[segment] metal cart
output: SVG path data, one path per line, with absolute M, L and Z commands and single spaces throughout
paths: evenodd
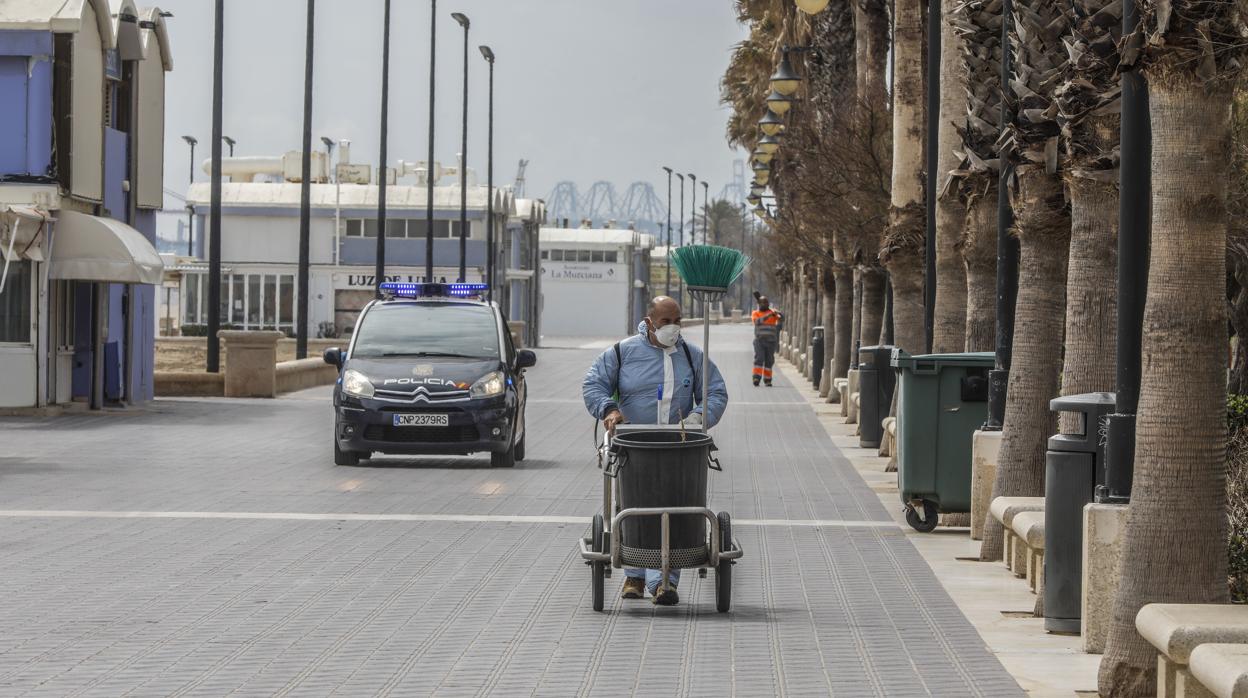
M 726 512 L 716 513 L 704 506 L 634 507 L 620 509 L 620 470 L 628 465 L 623 453 L 609 438 L 599 450 L 599 467 L 603 472 L 603 512 L 594 516 L 590 537 L 579 540 L 580 553 L 591 569 L 592 599 L 595 612 L 604 609 L 604 578 L 609 577 L 613 568 L 635 567 L 662 570 L 661 588 L 667 588 L 670 570 L 698 568 L 700 577 L 705 577 L 708 568 L 715 568 L 717 611 L 730 611 L 732 566 L 744 554 L 740 545 L 732 536 L 730 515 Z M 659 518 L 660 532 L 658 549 L 647 549 L 623 546 L 622 533 L 626 521 L 648 518 Z M 708 536 L 699 545 L 672 549 L 673 516 L 687 521 L 692 517 L 705 517 Z M 709 448 L 714 449 L 704 431 L 685 431 L 681 425 L 622 425 L 617 426 L 618 435 L 660 432 L 679 433 L 682 441 L 689 437 L 705 439 Z M 721 470 L 717 460 L 708 456 L 707 469 Z

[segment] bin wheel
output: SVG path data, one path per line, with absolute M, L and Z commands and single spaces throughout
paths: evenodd
M 716 599 L 717 611 L 722 613 L 729 612 L 731 605 L 732 571 L 732 560 L 722 559 L 718 564 L 716 570 Z M 720 512 L 717 517 L 720 535 L 721 552 L 731 550 L 732 546 L 731 523 L 730 515 L 726 512 Z
M 928 500 L 923 500 L 923 507 L 924 511 L 923 520 L 920 520 L 918 513 L 913 506 L 906 505 L 905 513 L 906 521 L 911 527 L 917 531 L 925 533 L 933 531 L 937 527 L 939 519 L 939 513 L 935 504 Z
M 591 585 L 593 609 L 597 611 L 602 611 L 604 607 L 604 563 L 594 560 L 591 564 Z M 593 519 L 591 538 L 591 549 L 595 552 L 603 552 L 604 530 L 603 518 L 601 514 L 596 514 Z

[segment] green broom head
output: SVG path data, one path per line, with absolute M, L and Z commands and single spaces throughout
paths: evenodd
M 693 245 L 675 248 L 671 253 L 671 260 L 680 276 L 689 287 L 701 290 L 726 291 L 741 275 L 752 259 L 736 249 L 711 245 Z

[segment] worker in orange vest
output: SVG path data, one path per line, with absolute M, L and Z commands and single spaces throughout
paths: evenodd
M 760 381 L 768 387 L 773 386 L 773 369 L 776 353 L 779 348 L 780 333 L 783 326 L 783 315 L 770 307 L 769 299 L 755 292 L 758 308 L 753 312 L 751 317 L 754 329 L 754 361 L 752 381 L 754 386 L 758 386 Z

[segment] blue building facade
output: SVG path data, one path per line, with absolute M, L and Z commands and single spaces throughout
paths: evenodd
M 52 0 L 33 0 L 21 3 L 0 3 L 0 103 L 7 107 L 0 111 L 0 363 L 0 408 L 44 407 L 80 400 L 94 406 L 149 401 L 153 396 L 155 285 L 161 281 L 162 265 L 154 250 L 155 212 L 163 202 L 164 78 L 172 63 L 163 16 L 158 8 L 138 8 L 132 0 L 85 0 L 76 4 Z

